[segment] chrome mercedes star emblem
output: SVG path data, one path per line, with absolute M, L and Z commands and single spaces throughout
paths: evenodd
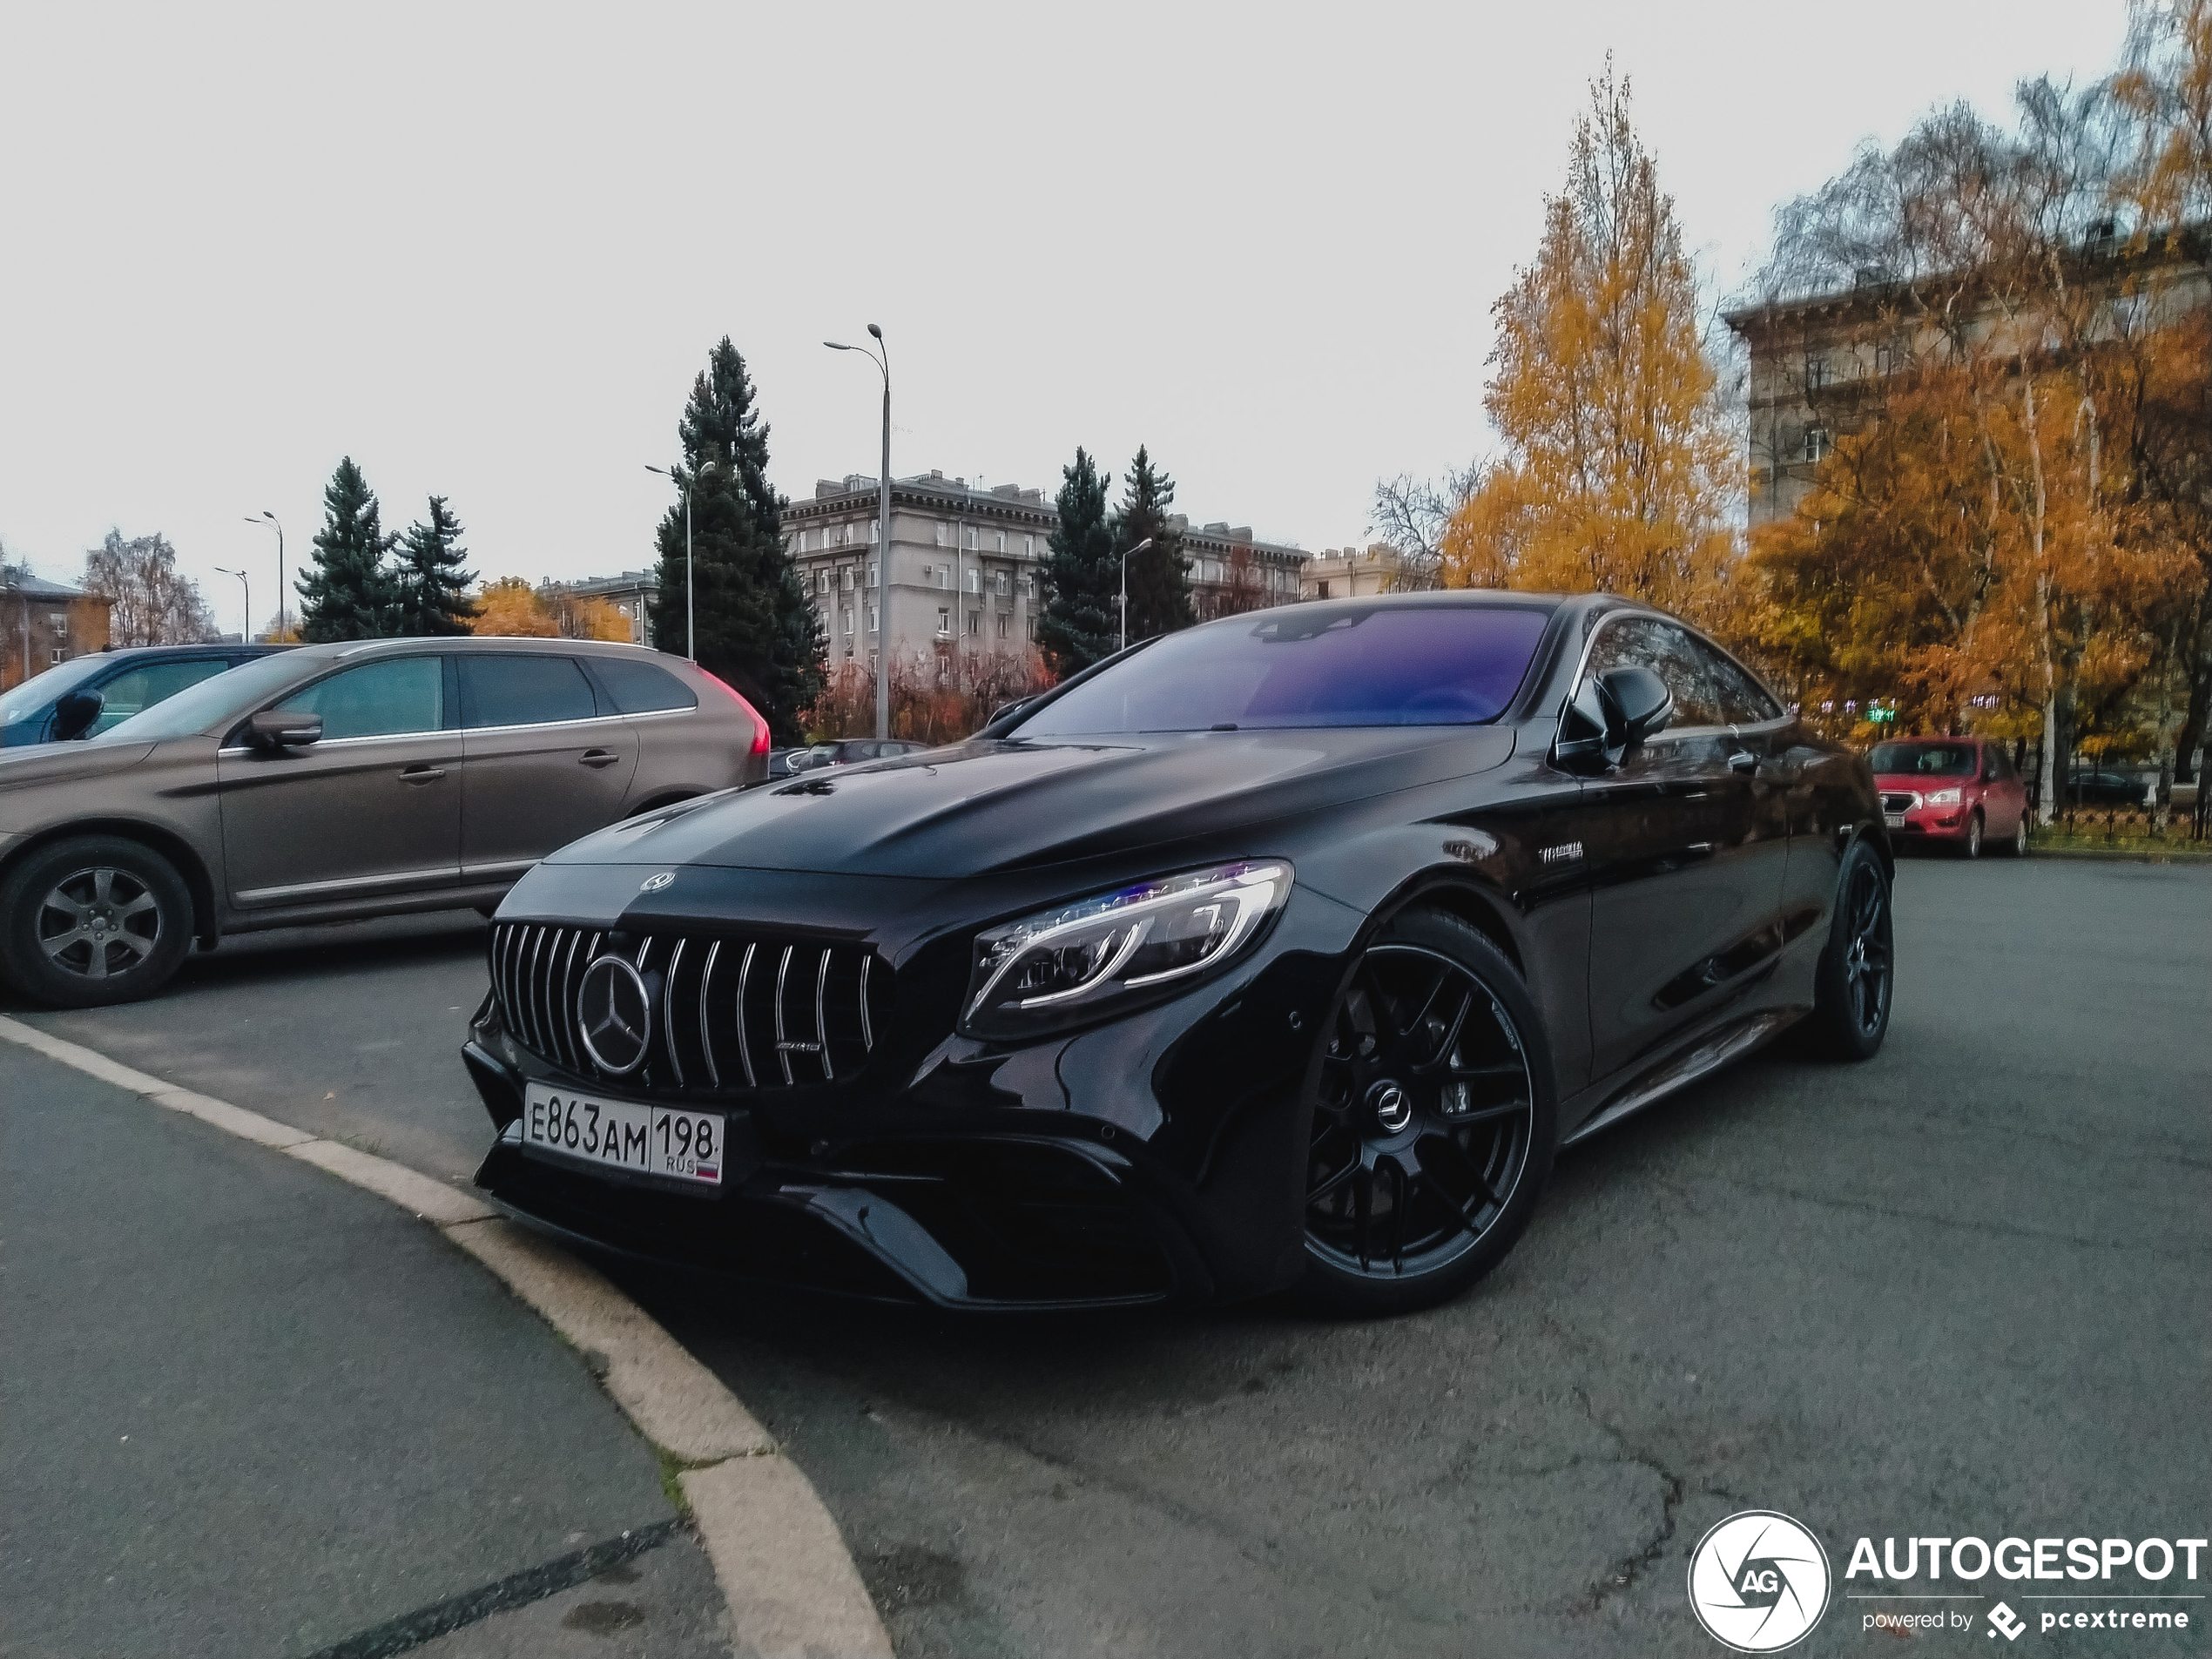
M 641 884 L 639 891 L 646 893 L 658 892 L 671 885 L 676 877 L 673 871 L 664 871 L 645 879 Z
M 644 1062 L 650 1045 L 651 1007 L 650 989 L 635 967 L 619 956 L 606 954 L 593 961 L 586 968 L 578 991 L 577 1025 L 583 1045 L 595 1063 L 604 1071 L 618 1076 L 634 1071 Z

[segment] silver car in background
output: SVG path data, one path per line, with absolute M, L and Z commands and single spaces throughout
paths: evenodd
M 298 647 L 207 678 L 85 743 L 27 747 L 0 756 L 0 973 L 30 998 L 58 1006 L 91 1006 L 147 995 L 168 980 L 195 939 L 208 948 L 224 934 L 414 911 L 491 906 L 543 854 L 618 819 L 765 776 L 768 725 L 739 694 L 686 660 L 621 644 L 465 637 L 396 639 Z

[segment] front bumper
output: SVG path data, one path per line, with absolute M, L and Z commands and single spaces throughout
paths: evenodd
M 740 1277 L 961 1309 L 1045 1309 L 1244 1298 L 1283 1287 L 1302 1271 L 1303 1114 L 1310 1042 L 1333 996 L 1356 919 L 1329 900 L 1295 898 L 1255 957 L 1179 999 L 1069 1035 L 1015 1047 L 914 1035 L 884 1043 L 867 1072 L 833 1089 L 730 1093 L 718 1098 L 644 1096 L 725 1116 L 725 1178 L 718 1189 L 604 1173 L 523 1148 L 519 1126 L 528 1082 L 622 1099 L 640 1096 L 554 1064 L 506 1029 L 496 997 L 477 1014 L 462 1057 L 498 1134 L 475 1181 L 511 1211 L 546 1227 L 640 1258 Z M 900 1008 L 925 1006 L 900 968 Z M 941 982 L 944 965 L 921 961 L 916 972 Z

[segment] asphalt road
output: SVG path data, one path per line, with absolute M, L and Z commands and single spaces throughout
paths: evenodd
M 2179 866 L 1908 862 L 1898 880 L 1898 1010 L 1885 1053 L 1858 1068 L 1764 1055 L 1662 1103 L 1563 1159 L 1532 1229 L 1504 1266 L 1457 1305 L 1382 1325 L 1322 1324 L 1281 1307 L 1121 1318 L 978 1322 L 629 1274 L 631 1285 L 783 1438 L 842 1525 L 903 1655 L 1710 1654 L 1684 1608 L 1683 1561 L 1707 1526 L 1742 1507 L 1784 1509 L 1827 1540 L 1838 1575 L 1857 1535 L 2203 1535 L 2212 1477 L 2212 1321 L 2202 1285 L 2212 1255 L 2212 873 Z M 37 1022 L 149 1069 L 453 1177 L 472 1163 L 487 1130 L 452 1052 L 483 982 L 477 924 L 384 928 L 364 955 L 349 930 L 200 958 L 157 1004 Z M 1855 1602 L 1834 1609 L 1797 1652 L 1864 1649 Z M 2129 1636 L 2125 1652 L 2202 1652 L 2199 1634 Z M 2107 1651 L 2052 1633 L 2040 1652 Z

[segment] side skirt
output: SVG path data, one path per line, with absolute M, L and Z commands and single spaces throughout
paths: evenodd
M 1608 1096 L 1602 1105 L 1561 1140 L 1561 1148 L 1573 1146 L 1671 1093 L 1746 1055 L 1810 1013 L 1810 1007 L 1765 1009 L 1709 1034 L 1688 1048 L 1663 1059 Z

